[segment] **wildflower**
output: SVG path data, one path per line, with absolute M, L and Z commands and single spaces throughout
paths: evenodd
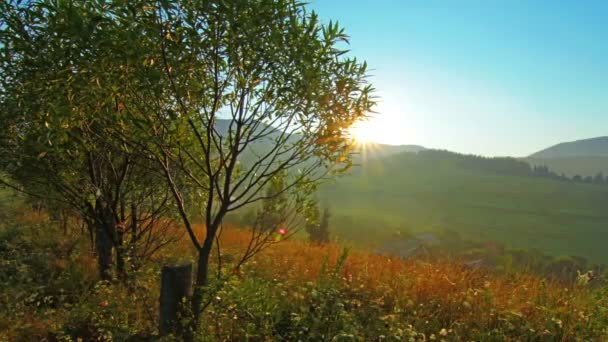
M 564 327 L 563 326 L 563 322 L 559 319 L 555 318 L 552 318 L 552 321 L 560 328 Z
M 279 234 L 281 235 L 285 235 L 287 232 L 288 231 L 284 228 L 280 228 L 278 231 Z
M 439 335 L 443 336 L 447 336 L 448 335 L 448 331 L 444 328 L 442 328 L 439 333 Z

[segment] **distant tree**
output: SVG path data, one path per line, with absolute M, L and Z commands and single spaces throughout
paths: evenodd
M 604 182 L 604 176 L 602 172 L 598 172 L 594 177 L 593 179 L 593 183 L 598 184 L 603 184 Z
M 553 174 L 549 169 L 548 166 L 544 165 L 538 165 L 533 168 L 533 173 L 538 176 L 543 177 L 550 177 L 555 174 Z
M 589 176 L 585 176 L 583 179 L 583 182 L 588 183 L 593 183 L 594 180 L 593 177 L 588 175 Z
M 265 238 L 269 239 L 280 230 L 280 234 L 286 234 L 289 225 L 291 211 L 289 206 L 290 202 L 285 191 L 285 177 L 278 175 L 270 183 L 265 192 L 265 199 L 263 200 L 255 218 L 253 228 L 259 230 L 261 234 L 265 234 Z
M 583 180 L 582 176 L 577 174 L 578 175 L 574 175 L 572 178 L 573 181 L 576 182 L 582 182 Z
M 310 242 L 317 244 L 324 244 L 329 242 L 330 238 L 329 225 L 331 216 L 330 209 L 326 207 L 321 213 L 317 206 L 315 216 L 306 226 L 306 230 L 309 236 Z

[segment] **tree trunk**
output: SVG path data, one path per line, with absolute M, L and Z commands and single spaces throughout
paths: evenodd
M 96 228 L 95 230 L 95 225 L 92 225 L 88 227 L 88 229 L 90 244 L 91 248 L 94 253 L 96 252 L 95 238 L 95 234 Z
M 191 340 L 191 334 L 187 325 L 185 326 L 179 323 L 181 319 L 187 314 L 184 305 L 192 296 L 192 264 L 168 266 L 163 266 L 161 275 L 160 310 L 160 335 L 165 336 L 171 333 L 179 334 L 186 340 Z
M 212 247 L 212 239 L 209 244 L 206 240 L 199 252 L 197 266 L 197 270 L 195 286 L 192 302 L 192 313 L 193 315 L 192 330 L 196 331 L 198 327 L 201 311 L 203 296 L 205 288 L 208 284 L 208 279 L 209 259 Z
M 112 270 L 112 243 L 104 225 L 102 221 L 97 220 L 95 227 L 95 242 L 98 265 L 100 277 L 103 280 L 112 280 L 111 268 Z
M 62 209 L 59 214 L 60 214 L 60 224 L 62 228 L 63 235 L 66 236 L 68 235 L 68 231 L 69 215 L 68 211 L 66 209 Z
M 112 280 L 112 274 L 113 248 L 115 243 L 113 238 L 116 231 L 116 224 L 113 213 L 102 200 L 97 199 L 95 209 L 96 233 L 96 246 L 98 261 L 100 276 L 102 280 Z
M 127 276 L 127 272 L 125 262 L 125 255 L 124 244 L 122 240 L 122 233 L 119 233 L 118 236 L 119 239 L 118 244 L 115 249 L 116 257 L 116 268 L 117 274 L 120 279 L 125 280 Z
M 138 266 L 137 254 L 138 232 L 138 216 L 137 207 L 133 202 L 131 205 L 131 217 L 130 228 L 131 232 L 130 245 L 129 256 L 131 259 L 131 263 L 136 269 Z

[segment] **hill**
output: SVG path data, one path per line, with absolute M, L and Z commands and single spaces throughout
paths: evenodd
M 555 145 L 535 153 L 529 156 L 531 158 L 540 158 L 544 159 L 557 158 L 582 157 L 608 157 L 608 136 L 600 137 L 575 141 L 571 142 L 566 142 Z
M 384 158 L 388 158 L 403 153 L 416 153 L 427 150 L 423 147 L 418 145 L 390 145 L 375 143 L 367 143 L 362 146 L 356 146 L 353 155 L 353 162 L 356 167 L 360 167 L 370 162 L 370 161 Z
M 546 166 L 553 171 L 559 174 L 564 174 L 570 177 L 577 175 L 583 176 L 594 176 L 598 173 L 608 174 L 608 137 L 599 137 L 588 139 L 561 143 L 534 153 L 523 159 L 533 165 Z
M 405 153 L 369 160 L 351 174 L 323 187 L 320 196 L 322 203 L 331 207 L 334 213 L 334 225 L 342 238 L 378 248 L 386 241 L 414 232 L 437 232 L 452 230 L 466 238 L 481 241 L 497 241 L 514 248 L 537 249 L 552 255 L 578 255 L 603 263 L 608 257 L 604 242 L 608 239 L 608 212 L 606 208 L 608 197 L 608 186 L 577 183 L 536 176 L 528 163 L 512 158 L 483 158 L 442 151 L 428 150 L 417 153 Z
M 425 147 L 417 145 L 392 145 L 369 142 L 355 148 L 353 160 L 355 164 L 359 164 L 368 159 L 373 159 L 386 157 L 397 154 L 407 152 L 415 153 L 426 150 Z M 263 155 L 272 149 L 275 145 L 277 140 L 281 139 L 281 132 L 271 126 L 261 123 L 256 127 L 256 132 L 261 133 L 262 137 L 252 142 L 241 158 L 241 162 L 248 164 L 257 158 L 256 156 Z M 216 121 L 216 128 L 219 134 L 224 137 L 228 136 L 231 129 L 233 130 L 236 128 L 230 126 L 231 120 L 227 119 L 220 119 Z M 289 137 L 289 142 L 296 142 L 299 138 L 299 134 L 294 134 Z
M 600 171 L 604 175 L 608 175 L 608 157 L 594 156 L 580 156 L 576 157 L 544 158 L 538 158 L 530 157 L 522 159 L 533 165 L 540 166 L 547 166 L 551 171 L 571 177 L 578 175 L 583 176 L 596 176 Z

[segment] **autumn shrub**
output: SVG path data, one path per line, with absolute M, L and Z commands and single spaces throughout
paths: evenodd
M 32 235 L 32 229 L 37 227 L 26 227 L 10 224 L 0 229 L 0 310 L 3 318 L 0 322 L 0 330 L 5 332 L 9 328 L 17 333 L 16 338 L 21 335 L 30 339 L 32 335 L 43 334 L 51 326 L 33 319 L 42 317 L 46 319 L 79 300 L 80 295 L 88 289 L 94 282 L 94 278 L 82 267 L 74 267 L 75 263 L 80 262 L 80 256 L 76 250 L 77 240 L 52 238 L 52 234 L 47 233 L 41 228 L 36 229 L 42 234 Z
M 253 278 L 252 273 L 244 272 L 240 277 L 233 277 L 216 293 L 203 320 L 205 324 L 203 332 L 208 340 L 243 340 L 330 341 L 387 340 L 400 340 L 404 338 L 424 341 L 424 334 L 416 332 L 412 326 L 387 313 L 376 304 L 352 297 L 352 293 L 341 278 L 341 273 L 348 254 L 344 250 L 333 263 L 328 257 L 324 259 L 317 278 L 313 281 L 309 281 L 293 283 L 287 279 L 281 277 L 269 278 Z
M 205 310 L 197 337 L 203 341 L 265 341 L 269 340 L 302 341 L 424 341 L 433 340 L 458 341 L 481 340 L 585 341 L 605 339 L 608 335 L 608 289 L 561 283 L 531 274 L 517 272 L 501 273 L 481 268 L 469 268 L 457 260 L 402 259 L 358 249 L 346 250 L 337 244 L 313 245 L 301 240 L 283 241 L 263 251 L 237 270 L 235 262 L 247 241 L 247 231 L 227 226 L 220 239 L 223 254 L 222 269 L 206 291 Z M 52 341 L 143 341 L 157 338 L 160 266 L 176 260 L 176 250 L 195 252 L 184 242 L 166 248 L 131 275 L 127 281 L 101 282 L 96 279 L 95 263 L 88 242 L 77 234 L 64 236 L 42 215 L 28 215 L 25 211 L 0 229 L 0 340 L 17 341 L 47 340 Z M 218 259 L 214 256 L 214 270 Z M 167 341 L 177 340 L 166 336 Z

